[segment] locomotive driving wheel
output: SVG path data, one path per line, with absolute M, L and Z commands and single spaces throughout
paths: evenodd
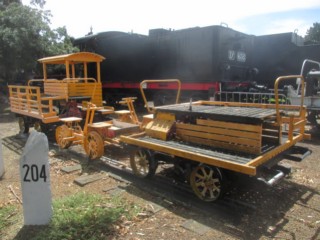
M 138 148 L 140 149 L 135 149 L 130 155 L 130 163 L 133 173 L 137 176 L 142 178 L 146 178 L 151 177 L 155 174 L 157 167 L 157 162 L 152 155 L 149 150 L 142 149 Z
M 84 143 L 84 147 L 85 151 L 89 158 L 90 159 L 92 160 L 100 158 L 104 153 L 104 142 L 100 134 L 95 131 L 90 131 L 92 132 L 89 132 L 87 137 L 85 138 Z
M 57 144 L 62 148 L 65 149 L 69 148 L 72 144 L 72 140 L 68 139 L 71 137 L 72 137 L 72 130 L 70 129 L 65 125 L 60 125 L 62 126 L 58 126 L 56 129 L 55 135 Z
M 194 192 L 200 199 L 205 201 L 210 202 L 217 200 L 222 194 L 222 176 L 221 172 L 219 168 L 207 166 L 207 165 L 200 164 L 192 170 L 190 177 L 190 184 Z

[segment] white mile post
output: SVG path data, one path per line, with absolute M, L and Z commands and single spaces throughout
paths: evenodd
M 52 215 L 52 201 L 50 183 L 50 173 L 48 157 L 48 140 L 45 134 L 36 131 L 32 131 L 25 146 L 20 162 L 20 171 L 24 218 L 24 225 L 45 225 L 49 223 Z

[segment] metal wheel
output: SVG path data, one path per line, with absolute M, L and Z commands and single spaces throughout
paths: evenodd
M 317 121 L 319 118 L 319 116 L 318 111 L 312 111 L 312 110 L 308 112 L 307 119 L 311 124 L 312 125 L 319 125 Z
M 152 177 L 155 173 L 157 166 L 157 162 L 153 157 L 150 152 L 150 151 L 143 149 L 135 149 L 130 155 L 130 164 L 134 174 L 139 177 L 143 178 Z
M 211 202 L 217 200 L 222 194 L 222 176 L 221 172 L 218 168 L 212 167 L 205 165 L 199 165 L 193 169 L 190 176 L 190 182 L 192 189 L 197 196 L 202 200 L 209 202 Z
M 45 128 L 41 121 L 36 121 L 34 124 L 34 130 L 35 130 L 39 132 L 45 132 Z
M 50 124 L 46 124 L 41 121 L 36 121 L 34 124 L 34 130 L 39 131 L 37 132 L 41 132 L 47 134 L 48 134 L 50 128 L 49 125 Z
M 89 132 L 87 137 L 85 138 L 84 143 L 84 147 L 85 151 L 89 158 L 90 159 L 92 160 L 100 158 L 104 153 L 104 142 L 100 134 L 95 131 L 90 131 L 92 132 Z
M 55 135 L 57 144 L 62 148 L 65 149 L 69 148 L 72 144 L 72 140 L 69 140 L 65 138 L 72 137 L 72 130 L 70 129 L 65 125 L 60 125 L 62 126 L 58 126 L 56 129 Z
M 20 116 L 18 119 L 19 129 L 19 133 L 23 133 L 24 134 L 29 132 L 29 122 L 28 122 L 26 117 L 24 117 Z

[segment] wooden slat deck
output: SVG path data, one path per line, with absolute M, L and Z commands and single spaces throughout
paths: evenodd
M 182 150 L 190 152 L 196 154 L 200 154 L 205 155 L 211 157 L 222 159 L 225 161 L 229 161 L 234 162 L 240 164 L 245 164 L 253 160 L 256 156 L 257 155 L 249 154 L 241 154 L 241 155 L 225 151 L 226 150 L 222 151 L 222 150 L 217 148 L 215 149 L 211 148 L 207 149 L 203 147 L 192 145 L 188 145 L 184 143 L 180 143 L 176 141 L 165 141 L 152 138 L 148 137 L 145 137 L 140 139 L 141 141 L 145 141 L 150 143 L 162 145 L 162 146 L 175 148 L 179 150 Z
M 183 142 L 171 141 L 165 141 L 158 139 L 147 137 L 134 138 L 125 136 L 121 136 L 121 141 L 126 143 L 164 153 L 180 157 L 199 162 L 202 162 L 211 165 L 243 173 L 250 175 L 256 175 L 256 168 L 247 164 L 253 161 L 258 156 L 251 154 L 241 154 L 241 155 L 225 151 L 221 149 L 215 148 L 217 149 L 212 148 L 208 149 L 201 147 L 187 144 Z
M 190 103 L 184 103 L 183 104 L 167 105 L 169 106 L 157 107 L 156 110 L 158 112 L 163 112 L 175 114 L 177 117 L 180 114 L 187 114 L 191 116 L 194 116 L 198 118 L 202 117 L 203 118 L 209 118 L 222 121 L 226 121 L 244 123 L 250 123 L 254 124 L 255 123 L 259 124 L 263 122 L 263 120 L 272 117 L 276 115 L 275 109 L 270 109 L 254 107 L 227 106 L 217 105 L 192 105 L 191 110 L 190 109 Z

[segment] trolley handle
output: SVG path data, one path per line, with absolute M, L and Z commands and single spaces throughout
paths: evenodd
M 303 113 L 304 95 L 305 81 L 303 76 L 301 75 L 290 75 L 288 76 L 282 76 L 277 78 L 274 85 L 275 95 L 275 104 L 276 108 L 277 122 L 280 123 L 281 118 L 280 114 L 279 105 L 279 83 L 282 81 L 290 79 L 295 79 L 300 78 L 301 80 L 301 97 L 299 113 L 299 117 L 301 117 Z
M 144 90 L 145 89 L 147 88 L 147 84 L 150 83 L 162 83 L 175 82 L 178 84 L 177 89 L 176 103 L 178 103 L 180 98 L 181 85 L 181 81 L 178 79 L 164 79 L 160 80 L 143 80 L 140 84 L 140 90 L 146 107 L 149 113 L 154 113 L 154 108 L 149 106 L 149 105 L 146 98 Z

